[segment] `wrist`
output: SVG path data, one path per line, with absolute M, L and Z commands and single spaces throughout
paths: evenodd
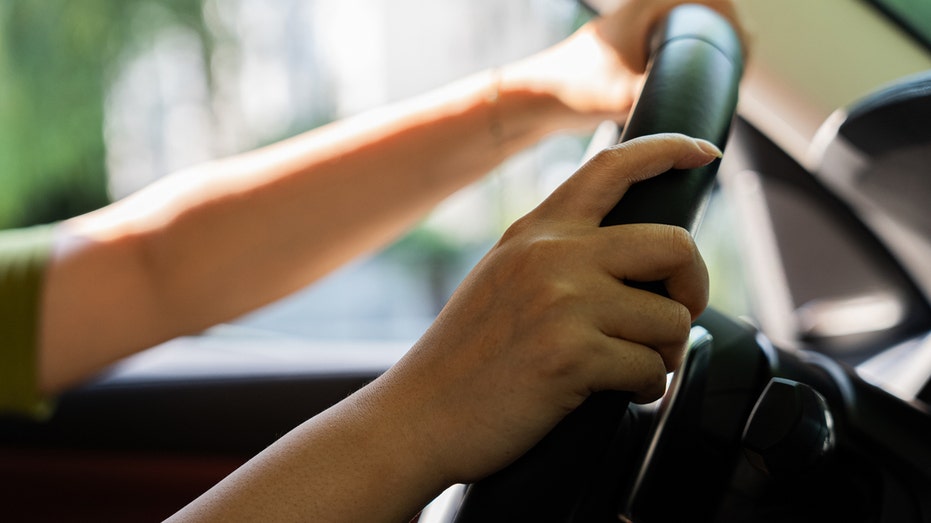
M 548 132 L 564 130 L 591 129 L 604 120 L 624 120 L 639 89 L 641 76 L 630 68 L 612 45 L 601 37 L 590 23 L 564 41 L 539 53 L 511 64 L 502 69 L 502 93 L 513 93 L 525 100 L 532 99 L 537 106 L 537 125 Z
M 359 391 L 348 400 L 352 405 L 350 409 L 357 418 L 353 421 L 359 429 L 361 440 L 356 443 L 366 452 L 369 464 L 376 472 L 380 487 L 394 493 L 392 503 L 396 504 L 394 512 L 399 515 L 409 516 L 421 508 L 457 480 L 446 469 L 444 461 L 448 450 L 436 437 L 434 424 L 437 420 L 426 412 L 424 397 L 413 387 L 399 380 L 390 369 L 387 374 Z
M 523 146 L 531 144 L 551 133 L 574 126 L 574 111 L 563 102 L 551 86 L 532 78 L 524 69 L 520 62 L 489 70 L 488 93 L 489 129 L 495 139 L 504 144 L 518 142 Z

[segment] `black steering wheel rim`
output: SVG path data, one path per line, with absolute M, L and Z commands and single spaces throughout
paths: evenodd
M 724 18 L 708 8 L 697 5 L 685 5 L 672 10 L 655 31 L 644 87 L 621 134 L 620 141 L 662 132 L 678 132 L 710 141 L 723 150 L 736 109 L 737 91 L 743 67 L 743 57 L 739 36 Z M 594 394 L 536 446 L 510 466 L 469 487 L 458 509 L 449 521 L 464 523 L 496 521 L 580 521 L 588 519 L 593 488 L 589 483 L 593 470 L 616 445 L 614 441 L 626 419 L 629 393 L 607 391 Z M 650 222 L 681 226 L 694 233 L 712 189 L 718 161 L 702 168 L 668 173 L 633 186 L 622 201 L 603 219 L 602 226 Z M 649 289 L 662 293 L 666 290 L 659 283 Z

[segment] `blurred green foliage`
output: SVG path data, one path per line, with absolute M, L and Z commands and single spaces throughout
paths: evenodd
M 132 49 L 166 24 L 186 24 L 205 36 L 201 2 L 195 0 L 0 0 L 0 227 L 13 227 L 58 220 L 91 210 L 107 203 L 103 125 L 107 81 L 127 49 Z

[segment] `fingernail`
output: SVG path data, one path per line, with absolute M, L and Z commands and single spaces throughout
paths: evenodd
M 710 142 L 706 140 L 700 139 L 695 139 L 697 146 L 705 153 L 716 158 L 723 158 L 723 153 L 717 146 Z

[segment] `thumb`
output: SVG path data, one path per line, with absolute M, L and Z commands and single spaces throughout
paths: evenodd
M 571 177 L 553 192 L 534 212 L 543 217 L 570 219 L 598 224 L 623 196 L 632 184 L 665 172 L 671 169 L 689 169 L 703 166 L 722 156 L 721 151 L 710 142 L 677 134 L 656 134 L 628 141 L 602 150 L 584 165 Z

